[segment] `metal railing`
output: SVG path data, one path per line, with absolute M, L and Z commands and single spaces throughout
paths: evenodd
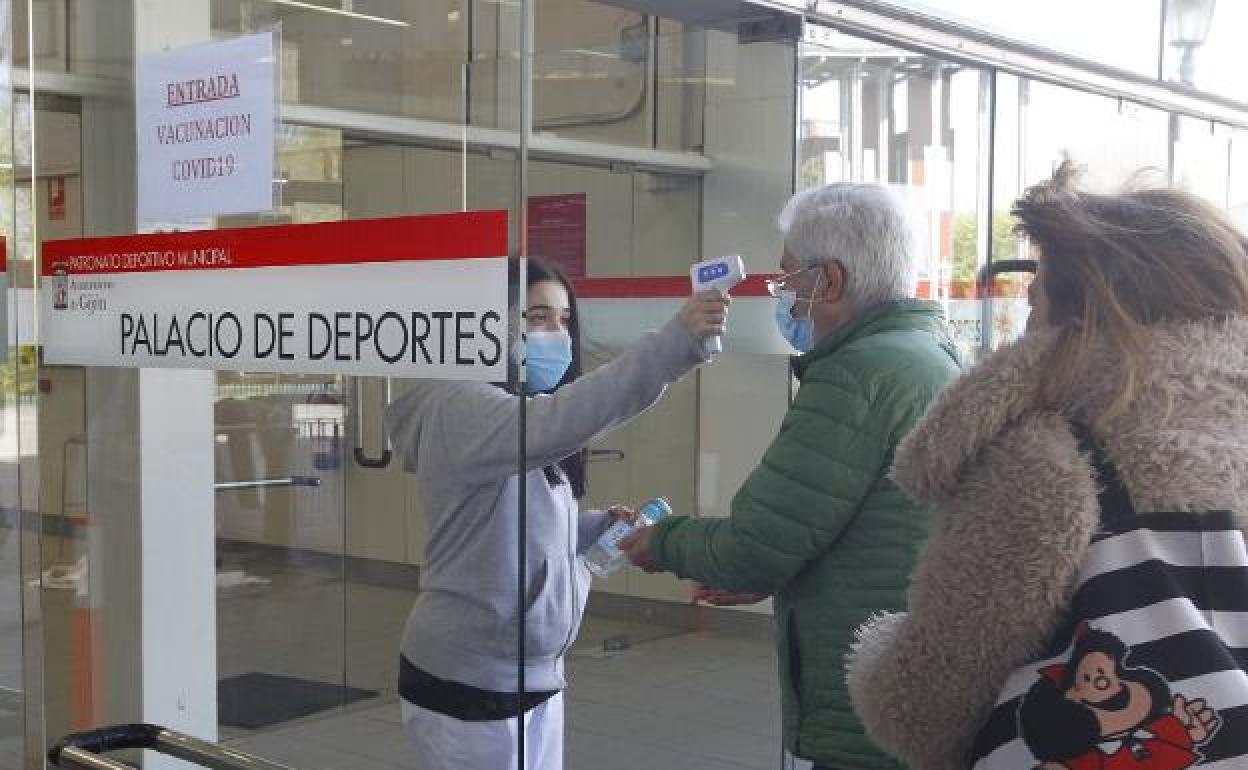
M 294 770 L 287 766 L 213 743 L 205 741 L 154 725 L 144 724 L 132 724 L 107 727 L 66 736 L 47 752 L 50 766 L 67 770 L 134 770 L 129 765 L 102 755 L 119 751 L 144 749 L 187 761 L 212 770 Z

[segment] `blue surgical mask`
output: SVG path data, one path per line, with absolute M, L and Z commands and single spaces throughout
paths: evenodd
M 527 333 L 525 341 L 527 378 L 526 389 L 529 394 L 549 391 L 555 388 L 565 375 L 572 363 L 572 340 L 567 332 L 534 331 Z
M 778 289 L 776 299 L 775 320 L 780 333 L 789 344 L 800 353 L 805 353 L 811 349 L 813 342 L 813 322 L 809 317 L 802 319 L 793 319 L 792 312 L 797 300 L 797 295 L 795 291 Z

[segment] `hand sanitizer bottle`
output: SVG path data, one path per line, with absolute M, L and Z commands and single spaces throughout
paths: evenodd
M 638 519 L 635 525 L 621 519 L 615 522 L 586 553 L 585 560 L 592 573 L 600 577 L 606 577 L 616 572 L 627 563 L 627 558 L 617 545 L 625 538 L 641 528 L 651 526 L 672 513 L 670 502 L 666 498 L 658 497 L 647 502 L 637 510 Z

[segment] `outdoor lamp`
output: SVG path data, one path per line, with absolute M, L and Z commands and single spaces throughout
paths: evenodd
M 1194 51 L 1206 42 L 1211 28 L 1216 0 L 1167 0 L 1167 17 L 1169 44 L 1182 50 L 1179 78 L 1182 83 L 1192 85 L 1194 77 Z

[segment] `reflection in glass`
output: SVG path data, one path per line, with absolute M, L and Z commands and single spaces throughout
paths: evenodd
M 1144 168 L 1164 175 L 1168 162 L 1168 116 L 1163 112 L 1118 100 L 1039 82 L 1026 82 L 1018 95 L 1025 140 L 1022 145 L 1022 186 L 1047 178 L 1065 155 L 1087 167 L 1086 184 L 1093 190 L 1115 190 Z
M 220 37 L 282 25 L 283 99 L 286 103 L 407 117 L 484 128 L 516 129 L 515 46 L 504 41 L 518 26 L 518 3 L 489 0 L 443 0 L 415 3 L 360 3 L 350 8 L 316 3 L 286 3 L 279 0 L 212 0 L 212 26 Z M 689 150 L 701 145 L 701 118 L 706 86 L 706 31 L 587 0 L 549 0 L 536 4 L 536 54 L 534 62 L 535 131 L 626 146 Z
M 798 183 L 800 188 L 841 181 L 876 182 L 894 185 L 908 202 L 918 235 L 921 255 L 918 296 L 940 301 L 945 307 L 960 345 L 970 355 L 981 346 L 980 304 L 976 298 L 976 272 L 984 257 L 985 247 L 979 243 L 979 200 L 982 126 L 987 119 L 981 106 L 985 75 L 980 71 L 828 31 L 821 31 L 819 44 L 804 44 L 800 53 L 802 94 L 798 158 Z M 1011 240 L 1007 233 L 996 233 L 1003 242 Z
M 1091 3 L 1080 0 L 1051 0 L 1045 4 L 1004 3 L 997 0 L 901 0 L 904 4 L 935 9 L 940 15 L 968 22 L 973 27 L 992 30 L 1010 37 L 1155 78 L 1158 68 L 1158 38 L 1161 25 L 1161 3 L 1135 0 L 1101 0 Z
M 1242 76 L 1245 59 L 1243 44 L 1243 30 L 1248 28 L 1248 4 L 1233 1 L 1191 0 L 1167 0 L 1167 17 L 1163 70 L 1167 79 L 1179 81 L 1205 91 L 1242 102 L 1248 101 L 1248 88 Z
M 1178 185 L 1205 198 L 1219 207 L 1228 206 L 1231 130 L 1227 127 L 1213 122 L 1180 116 L 1173 124 L 1175 130 L 1173 154 L 1174 158 L 1173 181 Z
M 20 345 L 16 321 L 20 314 L 8 312 L 9 291 L 20 271 L 15 258 L 16 233 L 14 128 L 21 123 L 14 119 L 14 98 L 9 77 L 12 65 L 10 3 L 0 1 L 0 123 L 0 253 L 7 265 L 0 308 L 5 315 L 0 321 L 4 333 L 0 337 L 0 471 L 0 767 L 20 767 L 25 751 L 26 709 L 29 701 L 24 668 L 24 595 L 34 596 L 35 592 L 27 590 L 27 560 L 38 566 L 38 557 L 30 558 L 38 535 L 27 532 L 21 513 L 24 505 L 20 491 L 22 451 L 21 440 L 31 428 L 33 409 L 35 348 Z
M 1232 136 L 1231 157 L 1229 166 L 1228 205 L 1232 217 L 1248 232 L 1248 130 L 1236 130 Z
M 345 587 L 343 558 L 346 430 L 341 378 L 220 372 L 217 376 L 214 428 L 216 479 L 217 556 L 218 714 L 223 738 L 232 738 L 345 703 L 352 694 L 343 688 Z

